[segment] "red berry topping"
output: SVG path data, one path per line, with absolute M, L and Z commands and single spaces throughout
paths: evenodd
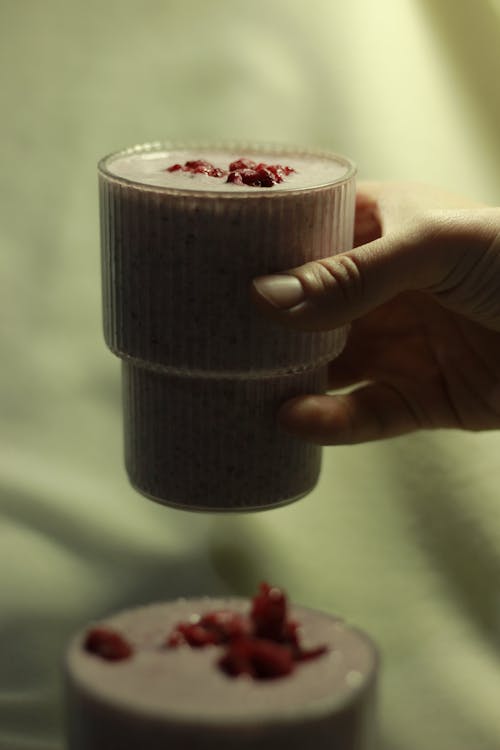
M 188 172 L 192 174 L 205 174 L 212 177 L 222 177 L 226 175 L 226 172 L 207 161 L 200 159 L 198 160 L 192 160 L 186 161 L 184 165 L 176 164 L 172 165 L 165 170 L 170 172 L 181 171 Z
M 229 173 L 227 181 L 241 185 L 244 184 L 255 187 L 272 187 L 276 181 L 272 173 L 265 167 L 259 165 L 259 168 L 253 169 L 243 169 L 235 171 Z
M 259 591 L 252 601 L 252 606 L 250 616 L 254 626 L 254 631 L 256 636 L 262 638 L 267 638 L 279 642 L 284 640 L 287 611 L 287 602 L 285 594 L 278 588 L 272 587 L 266 583 L 261 583 Z
M 230 676 L 238 676 L 242 674 L 248 674 L 256 679 L 270 679 L 284 676 L 291 673 L 294 668 L 294 662 L 291 650 L 270 640 L 245 637 L 235 641 L 229 645 L 228 649 L 219 661 L 220 668 Z
M 243 185 L 244 184 L 256 187 L 271 187 L 275 184 L 283 182 L 284 178 L 296 171 L 292 168 L 287 166 L 278 165 L 269 165 L 263 162 L 258 164 L 254 161 L 249 159 L 241 158 L 229 164 L 229 173 L 227 178 L 227 182 Z
M 199 173 L 206 174 L 213 177 L 221 177 L 225 175 L 225 171 L 204 160 L 192 160 L 185 163 L 186 170 L 195 173 Z
M 176 648 L 186 643 L 187 642 L 183 634 L 176 628 L 169 636 L 166 641 L 165 645 L 170 648 Z
M 300 647 L 294 654 L 294 659 L 296 662 L 300 662 L 312 660 L 327 653 L 328 650 L 326 646 L 320 646 L 305 650 Z
M 178 631 L 184 638 L 186 643 L 193 647 L 203 647 L 209 645 L 214 645 L 218 643 L 218 639 L 216 634 L 198 624 L 181 624 L 178 627 Z
M 107 628 L 101 627 L 96 627 L 87 633 L 84 643 L 84 648 L 86 651 L 109 661 L 119 661 L 129 658 L 133 652 L 132 648 L 124 638 L 117 632 Z
M 193 174 L 203 174 L 213 177 L 219 178 L 227 176 L 227 182 L 242 185 L 247 185 L 255 187 L 271 187 L 275 184 L 283 182 L 284 178 L 296 171 L 292 168 L 278 164 L 270 165 L 263 162 L 258 163 L 248 158 L 238 158 L 229 164 L 228 172 L 203 159 L 191 160 L 186 161 L 184 165 L 177 163 L 167 167 L 165 171 L 171 172 L 182 171 Z
M 279 165 L 268 165 L 267 168 L 272 174 L 276 182 L 279 183 L 283 182 L 284 178 L 288 176 L 295 171 L 292 167 L 284 166 L 277 164 Z
M 197 618 L 195 622 L 179 623 L 167 639 L 166 646 L 172 648 L 187 645 L 196 648 L 212 645 L 223 646 L 225 650 L 218 663 L 221 670 L 231 676 L 247 674 L 256 679 L 268 679 L 284 676 L 292 672 L 296 663 L 311 660 L 324 654 L 328 649 L 324 646 L 304 650 L 300 643 L 300 624 L 294 620 L 288 620 L 287 598 L 283 590 L 262 582 L 253 600 L 249 614 L 244 615 L 226 610 L 222 610 L 206 613 Z
M 229 168 L 229 172 L 238 171 L 248 169 L 255 169 L 257 165 L 256 161 L 246 158 L 240 158 L 230 163 Z
M 249 623 L 243 615 L 224 610 L 208 613 L 202 616 L 194 623 L 180 623 L 169 637 L 166 645 L 170 647 L 176 647 L 185 643 L 193 647 L 201 647 L 209 645 L 222 645 L 249 633 Z

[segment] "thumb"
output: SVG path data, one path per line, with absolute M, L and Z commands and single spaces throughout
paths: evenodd
M 433 293 L 443 304 L 464 314 L 469 315 L 475 302 L 470 295 L 460 295 L 460 286 L 466 284 L 470 273 L 494 242 L 498 226 L 498 209 L 476 209 L 455 211 L 427 211 L 377 240 L 331 257 L 310 262 L 282 273 L 259 277 L 254 280 L 252 290 L 253 299 L 257 306 L 270 317 L 287 326 L 303 330 L 326 330 L 341 326 L 358 318 L 404 291 L 423 290 Z M 463 299 L 468 300 L 471 310 L 460 309 Z

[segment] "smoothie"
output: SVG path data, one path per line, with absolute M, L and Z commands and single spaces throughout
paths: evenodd
M 346 330 L 316 333 L 291 332 L 267 322 L 250 303 L 249 288 L 253 277 L 276 272 L 351 247 L 354 206 L 354 169 L 348 160 L 332 155 L 261 149 L 174 149 L 158 144 L 137 147 L 109 156 L 100 162 L 100 179 L 105 338 L 109 346 L 123 361 L 126 466 L 131 482 L 141 493 L 166 504 L 196 510 L 249 510 L 270 507 L 295 500 L 311 490 L 319 475 L 321 451 L 281 432 L 276 425 L 276 411 L 283 401 L 296 394 L 326 390 L 326 364 L 343 349 Z
M 69 647 L 66 664 L 68 750 L 162 750 L 167 747 L 188 750 L 305 750 L 371 750 L 375 745 L 374 704 L 377 663 L 376 650 L 368 637 L 331 615 L 301 607 L 291 607 L 284 621 L 277 621 L 273 611 L 271 621 L 262 622 L 262 611 L 240 598 L 217 599 L 201 598 L 154 604 L 116 614 L 78 634 Z M 269 596 L 279 596 L 279 590 L 268 588 Z

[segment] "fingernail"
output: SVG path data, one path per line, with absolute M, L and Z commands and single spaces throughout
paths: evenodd
M 289 274 L 277 274 L 273 275 L 263 276 L 254 280 L 253 284 L 256 291 L 273 306 L 279 309 L 288 309 L 298 304 L 304 300 L 304 291 L 301 283 L 297 277 Z

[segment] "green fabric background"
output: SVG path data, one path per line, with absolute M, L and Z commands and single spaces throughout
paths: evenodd
M 119 364 L 103 345 L 101 330 L 96 164 L 101 155 L 133 143 L 162 138 L 240 139 L 291 142 L 331 148 L 355 158 L 362 177 L 428 181 L 497 205 L 500 201 L 500 9 L 495 0 L 349 0 L 252 0 L 67 0 L 0 0 L 0 305 L 0 515 L 0 750 L 59 750 L 61 746 L 60 668 L 66 640 L 75 628 L 116 608 L 183 594 L 251 593 L 261 578 L 283 585 L 297 602 L 339 613 L 370 632 L 380 645 L 383 661 L 380 702 L 383 750 L 497 750 L 500 745 L 500 559 L 499 434 L 424 433 L 379 444 L 326 450 L 321 483 L 309 497 L 290 507 L 258 515 L 234 517 L 192 515 L 155 506 L 128 487 L 122 464 Z

